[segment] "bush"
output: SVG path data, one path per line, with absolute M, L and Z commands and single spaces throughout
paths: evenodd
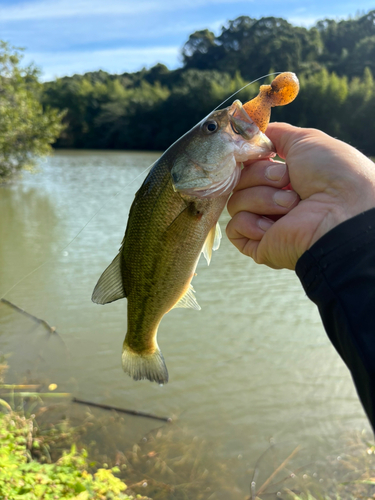
M 38 71 L 34 66 L 20 67 L 21 52 L 4 42 L 0 41 L 0 179 L 8 178 L 21 169 L 31 167 L 37 157 L 48 154 L 51 148 L 50 144 L 54 143 L 62 129 L 61 120 L 64 113 L 48 108 L 44 109 L 40 101 L 41 85 L 38 80 Z
M 6 415 L 0 413 L 0 497 L 9 500 L 52 500 L 56 499 L 97 500 L 117 499 L 122 500 L 130 500 L 134 498 L 124 493 L 127 487 L 121 480 L 114 476 L 114 472 L 119 472 L 118 468 L 108 469 L 98 469 L 96 473 L 92 474 L 88 472 L 87 453 L 83 451 L 79 453 L 73 444 L 70 454 L 66 452 L 56 463 L 39 463 L 31 458 L 32 449 L 38 446 L 38 440 L 33 439 L 33 418 L 25 418 L 12 411 Z

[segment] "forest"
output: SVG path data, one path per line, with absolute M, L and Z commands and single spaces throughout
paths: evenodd
M 243 16 L 228 22 L 218 36 L 206 29 L 192 33 L 182 48 L 182 66 L 174 71 L 161 64 L 138 72 L 115 75 L 100 71 L 60 78 L 43 84 L 41 100 L 46 109 L 55 108 L 65 112 L 64 120 L 65 128 L 53 146 L 61 148 L 86 148 L 148 150 L 164 150 L 229 96 L 247 83 L 269 73 L 280 71 L 293 71 L 299 76 L 301 87 L 300 94 L 291 105 L 273 110 L 271 121 L 286 121 L 297 126 L 316 127 L 355 146 L 367 155 L 375 155 L 375 9 L 366 14 L 340 21 L 329 19 L 321 20 L 309 29 L 293 25 L 281 18 L 267 17 L 259 19 Z M 269 83 L 273 77 L 251 85 L 236 96 L 244 103 L 258 93 L 259 83 Z

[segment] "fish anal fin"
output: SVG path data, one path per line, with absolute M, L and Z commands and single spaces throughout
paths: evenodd
M 186 291 L 180 299 L 173 307 L 174 308 L 191 308 L 197 310 L 201 310 L 201 308 L 198 303 L 195 297 L 194 293 L 195 293 L 194 289 L 191 284 L 189 284 Z
M 202 253 L 203 253 L 208 265 L 210 264 L 213 249 L 214 251 L 219 248 L 222 235 L 219 223 L 217 222 L 215 226 L 212 227 L 206 239 L 202 249 Z
M 106 304 L 126 297 L 126 294 L 124 290 L 123 280 L 120 262 L 121 254 L 119 253 L 101 275 L 94 289 L 92 296 L 92 301 L 98 304 Z

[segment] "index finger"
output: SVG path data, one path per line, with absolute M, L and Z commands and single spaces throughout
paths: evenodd
M 282 162 L 271 160 L 259 160 L 255 162 L 253 160 L 252 164 L 244 163 L 244 168 L 241 172 L 241 176 L 239 181 L 234 190 L 234 192 L 248 187 L 259 186 L 270 186 L 278 188 L 282 188 L 288 185 L 290 181 L 286 164 Z

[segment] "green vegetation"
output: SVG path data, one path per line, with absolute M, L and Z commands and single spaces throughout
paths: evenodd
M 197 436 L 175 424 L 165 424 L 150 431 L 137 443 L 126 443 L 121 439 L 125 423 L 123 416 L 114 412 L 109 413 L 96 409 L 92 412 L 88 407 L 79 419 L 75 418 L 79 425 L 73 426 L 66 416 L 72 403 L 47 405 L 38 392 L 28 393 L 28 389 L 42 389 L 43 385 L 15 384 L 3 384 L 7 368 L 6 357 L 0 357 L 0 392 L 2 398 L 12 389 L 8 402 L 0 398 L 0 498 L 7 500 L 135 500 L 224 500 L 267 500 L 270 496 L 287 500 L 353 500 L 359 498 L 375 498 L 375 446 L 364 433 L 353 435 L 344 445 L 345 452 L 336 453 L 320 462 L 312 461 L 308 449 L 279 447 L 274 443 L 259 457 L 235 457 L 228 459 L 221 458 L 219 445 Z M 83 440 L 88 444 L 88 454 L 82 447 Z M 50 390 L 56 389 L 55 384 L 49 384 Z
M 99 419 L 92 430 L 95 434 L 105 424 L 107 437 L 113 440 L 112 458 L 102 467 L 97 467 L 96 463 L 102 463 L 103 455 L 94 458 L 100 459 L 95 463 L 91 461 L 92 452 L 79 451 L 71 443 L 78 435 L 67 425 L 53 426 L 48 430 L 39 428 L 34 415 L 27 418 L 19 412 L 11 411 L 6 414 L 0 413 L 0 497 L 9 500 L 110 500 L 212 500 L 229 499 L 234 500 L 280 498 L 287 500 L 350 500 L 361 498 L 374 498 L 375 488 L 375 446 L 362 434 L 353 436 L 345 445 L 346 452 L 326 458 L 324 463 L 311 463 L 301 467 L 301 463 L 309 462 L 309 454 L 301 457 L 302 450 L 298 446 L 287 457 L 273 444 L 259 460 L 251 459 L 251 465 L 241 457 L 223 460 L 215 445 L 176 426 L 168 425 L 150 432 L 138 443 L 122 451 L 118 450 L 119 434 L 111 435 L 109 431 L 113 416 Z M 50 451 L 55 454 L 57 441 L 65 442 L 65 450 L 70 442 L 70 451 L 63 451 L 56 460 L 51 460 Z
M 286 121 L 299 126 L 316 127 L 355 146 L 368 155 L 375 155 L 375 86 L 373 78 L 375 70 L 375 9 L 367 14 L 353 19 L 338 21 L 327 19 L 319 21 L 309 29 L 292 25 L 284 19 L 271 17 L 256 19 L 244 16 L 228 22 L 217 36 L 206 29 L 192 33 L 182 49 L 183 67 L 170 71 L 162 64 L 138 72 L 113 75 L 101 71 L 57 79 L 42 85 L 38 82 L 38 72 L 33 66 L 20 68 L 20 52 L 4 43 L 0 42 L 0 179 L 9 176 L 18 170 L 31 165 L 37 156 L 48 153 L 50 143 L 57 147 L 82 148 L 164 150 L 229 96 L 248 82 L 273 71 L 295 71 L 301 80 L 301 93 L 293 104 L 273 110 L 272 120 Z M 237 97 L 244 102 L 256 95 L 260 85 L 256 83 L 246 88 Z M 60 125 L 62 117 L 65 128 Z
M 56 147 L 82 148 L 164 150 L 225 99 L 248 82 L 272 71 L 295 71 L 301 80 L 301 92 L 295 102 L 285 107 L 274 109 L 272 120 L 283 120 L 299 126 L 316 127 L 355 146 L 368 155 L 375 155 L 375 87 L 373 76 L 375 69 L 375 9 L 364 16 L 337 22 L 329 19 L 320 21 L 310 29 L 294 26 L 283 19 L 271 17 L 256 19 L 244 16 L 228 22 L 217 36 L 207 29 L 192 33 L 182 49 L 183 67 L 173 71 L 161 64 L 138 72 L 113 75 L 101 71 L 57 79 L 42 85 L 38 80 L 38 71 L 34 66 L 20 67 L 21 52 L 0 41 L 0 178 L 7 178 L 19 170 L 31 166 L 37 157 L 49 153 L 51 143 Z M 257 94 L 259 82 L 246 88 L 237 97 L 244 102 Z
M 70 499 L 81 500 L 131 500 L 135 498 L 125 493 L 127 485 L 114 475 L 120 472 L 119 467 L 105 468 L 96 468 L 95 472 L 89 472 L 89 468 L 93 469 L 94 464 L 88 462 L 87 453 L 83 448 L 78 452 L 74 442 L 82 435 L 84 426 L 73 428 L 65 418 L 54 425 L 50 420 L 43 428 L 39 427 L 34 414 L 29 415 L 31 408 L 42 415 L 49 411 L 38 393 L 20 392 L 15 391 L 41 387 L 34 385 L 24 385 L 4 384 L 4 377 L 8 368 L 5 356 L 0 356 L 0 386 L 1 396 L 5 398 L 4 391 L 12 390 L 10 397 L 11 406 L 6 400 L 0 399 L 0 420 L 0 498 L 6 500 L 66 500 Z M 16 408 L 16 398 L 22 409 L 17 411 L 11 407 Z M 147 500 L 147 498 L 140 495 L 136 498 Z
M 0 487 L 1 497 L 10 500 L 41 500 L 66 499 L 87 500 L 121 499 L 128 500 L 132 498 L 125 494 L 126 485 L 112 473 L 120 472 L 118 468 L 108 469 L 99 469 L 93 474 L 87 472 L 88 465 L 86 451 L 77 452 L 74 445 L 69 453 L 65 452 L 61 458 L 55 463 L 43 463 L 33 460 L 32 455 L 33 450 L 39 449 L 40 444 L 33 431 L 34 427 L 34 417 L 28 418 L 22 417 L 14 412 L 5 415 L 0 413 Z
M 308 450 L 304 450 L 297 446 L 287 455 L 284 448 L 273 445 L 260 457 L 251 457 L 249 462 L 242 456 L 225 460 L 220 458 L 220 452 L 217 443 L 212 443 L 174 426 L 167 426 L 150 433 L 131 449 L 127 450 L 116 460 L 127 467 L 121 472 L 121 478 L 132 485 L 132 491 L 146 494 L 154 500 L 266 500 L 270 498 L 281 498 L 285 500 L 350 500 L 375 498 L 375 448 L 372 437 L 367 437 L 365 433 L 353 434 L 343 445 L 345 452 L 328 456 L 321 462 L 312 462 Z
M 340 21 L 322 20 L 310 29 L 294 26 L 283 19 L 271 17 L 258 19 L 243 16 L 227 23 L 218 36 L 206 29 L 193 33 L 182 48 L 183 66 L 171 72 L 162 64 L 134 73 L 112 75 L 102 71 L 58 79 L 44 84 L 42 98 L 44 106 L 67 111 L 64 120 L 66 127 L 55 144 L 58 147 L 164 150 L 226 98 L 246 83 L 272 71 L 295 71 L 301 80 L 301 91 L 295 102 L 285 107 L 274 109 L 272 120 L 284 120 L 296 125 L 315 127 L 352 144 L 368 155 L 375 155 L 375 88 L 373 77 L 375 70 L 375 10 L 358 18 Z M 244 102 L 258 93 L 259 82 L 240 93 L 237 97 Z
M 62 129 L 61 120 L 63 113 L 53 110 L 46 105 L 44 111 L 40 101 L 41 85 L 38 81 L 38 71 L 32 66 L 21 68 L 20 63 L 21 53 L 0 40 L 0 180 L 9 177 L 20 169 L 32 166 L 36 157 L 47 154 L 50 150 L 50 146 L 59 135 Z

